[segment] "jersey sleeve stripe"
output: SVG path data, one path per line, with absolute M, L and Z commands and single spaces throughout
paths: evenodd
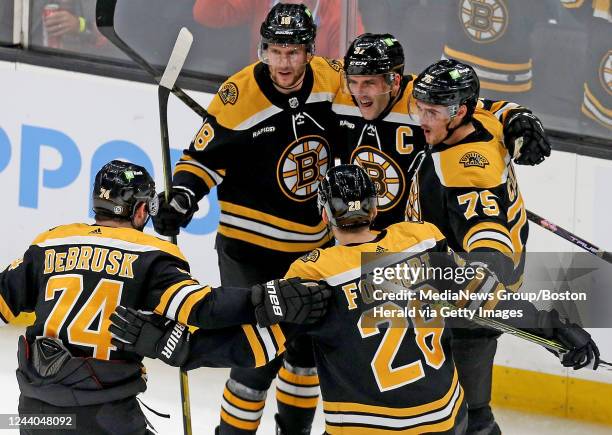
M 268 362 L 272 360 L 276 357 L 277 353 L 277 349 L 273 339 L 268 328 L 262 327 L 255 325 L 255 329 L 264 345 L 266 356 L 267 354 L 267 360 Z
M 258 235 L 250 232 L 231 227 L 221 224 L 218 229 L 219 233 L 227 237 L 240 240 L 259 246 L 285 252 L 307 252 L 319 247 L 332 238 L 332 234 L 327 234 L 324 238 L 317 242 L 289 242 L 273 240 L 262 235 Z
M 194 280 L 185 280 L 174 284 L 164 291 L 157 306 L 154 311 L 159 314 L 166 315 L 165 311 L 168 307 L 170 301 L 174 294 L 179 291 L 182 287 L 190 285 L 198 284 L 198 282 Z
M 471 252 L 477 249 L 482 248 L 494 250 L 503 253 L 508 253 L 512 254 L 513 250 L 504 242 L 500 242 L 500 241 L 489 238 L 483 236 L 483 237 L 476 241 L 470 244 L 468 248 L 468 252 Z
M 174 176 L 180 172 L 186 172 L 190 173 L 194 175 L 203 181 L 210 190 L 216 184 L 213 179 L 206 171 L 200 168 L 191 165 L 185 164 L 177 164 L 176 169 L 175 167 Z
M 9 323 L 15 319 L 15 315 L 14 315 L 3 297 L 0 294 L 0 325 L 3 326 L 8 323 Z
M 477 294 L 481 295 L 485 295 L 491 292 L 495 287 L 498 282 L 493 276 L 488 276 L 481 287 L 478 289 Z M 487 298 L 483 297 L 475 297 L 469 305 L 468 308 L 472 310 L 476 310 L 480 306 L 483 304 L 483 300 Z
M 504 226 L 495 222 L 484 221 L 476 224 L 467 231 L 463 239 L 463 248 L 466 252 L 470 252 L 472 244 L 480 239 L 485 238 L 496 240 L 507 245 L 511 252 L 514 251 L 509 230 Z
M 205 288 L 199 284 L 183 286 L 179 291 L 175 292 L 174 296 L 172 297 L 167 309 L 165 316 L 174 320 L 178 320 L 177 315 L 181 307 L 184 303 L 191 295 L 196 293 Z
M 269 326 L 271 331 L 272 331 L 273 336 L 276 343 L 277 350 L 277 354 L 279 354 L 285 351 L 285 345 L 286 339 L 284 334 L 282 331 L 281 327 L 277 324 Z
M 242 328 L 248 341 L 254 356 L 255 362 L 255 367 L 260 367 L 266 364 L 267 362 L 263 347 L 259 340 L 257 335 L 252 325 L 242 325 Z
M 193 293 L 188 296 L 185 300 L 182 306 L 179 311 L 178 318 L 178 322 L 185 324 L 189 324 L 188 320 L 194 306 L 203 299 L 211 292 L 211 288 L 207 286 L 199 291 Z

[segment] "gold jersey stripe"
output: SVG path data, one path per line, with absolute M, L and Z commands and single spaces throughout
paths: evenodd
M 221 418 L 230 425 L 244 430 L 250 431 L 254 431 L 258 429 L 260 419 L 253 421 L 248 421 L 242 420 L 230 415 L 223 408 L 221 411 Z
M 265 405 L 265 401 L 259 401 L 253 402 L 242 399 L 235 395 L 226 387 L 225 387 L 223 395 L 228 402 L 233 405 L 239 408 L 246 410 L 255 412 L 259 411 L 263 409 Z
M 474 251 L 475 249 L 482 248 L 489 248 L 502 253 L 512 253 L 513 251 L 505 244 L 501 242 L 495 240 L 489 239 L 481 239 L 471 244 L 468 248 L 468 252 Z
M 194 161 L 198 161 L 189 155 L 185 154 L 183 154 L 178 163 L 179 164 L 186 161 Z M 226 169 L 215 169 L 207 168 L 214 172 L 218 174 L 219 176 L 224 177 L 226 173 Z
M 532 89 L 532 81 L 530 80 L 527 82 L 520 84 L 503 84 L 481 80 L 480 82 L 481 88 L 493 90 L 501 92 L 526 92 Z
M 329 233 L 319 241 L 313 242 L 307 242 L 293 243 L 274 240 L 269 238 L 233 228 L 227 227 L 220 224 L 217 232 L 227 237 L 236 239 L 266 248 L 284 252 L 293 252 L 297 253 L 310 251 L 321 246 L 331 239 L 332 235 Z
M 286 339 L 283 333 L 281 328 L 278 324 L 274 324 L 269 327 L 276 342 L 277 350 L 276 354 L 278 355 L 284 352 L 285 350 L 285 345 Z
M 13 322 L 16 318 L 16 317 L 12 312 L 2 295 L 0 295 L 0 313 L 7 323 Z
M 60 226 L 38 235 L 31 245 L 36 245 L 56 239 L 75 237 L 86 237 L 106 239 L 115 239 L 119 241 L 156 249 L 164 252 L 185 261 L 187 261 L 183 254 L 177 246 L 169 242 L 148 234 L 142 232 L 132 228 L 117 228 L 85 224 L 83 223 L 77 223 L 73 224 Z M 95 233 L 96 229 L 100 232 Z
M 255 361 L 255 367 L 260 367 L 267 364 L 266 355 L 254 329 L 252 325 L 241 325 L 244 332 L 251 348 Z
M 290 231 L 308 234 L 316 234 L 325 229 L 326 225 L 322 222 L 315 226 L 310 226 L 297 223 L 281 218 L 256 210 L 243 206 L 224 201 L 218 201 L 222 211 L 223 211 L 248 218 L 275 226 Z
M 277 401 L 278 401 L 287 405 L 302 408 L 316 408 L 318 403 L 318 397 L 309 398 L 305 398 L 292 395 L 283 392 L 277 389 L 276 394 Z
M 444 407 L 449 404 L 456 389 L 458 381 L 458 375 L 455 368 L 453 378 L 449 389 L 445 395 L 439 399 L 429 403 L 412 407 L 404 408 L 391 408 L 383 406 L 368 405 L 349 402 L 333 402 L 323 401 L 323 409 L 328 412 L 355 413 L 363 413 L 386 417 L 411 417 L 425 414 Z
M 529 62 L 523 63 L 504 63 L 492 61 L 470 54 L 453 49 L 447 46 L 444 47 L 444 52 L 447 56 L 478 65 L 497 70 L 504 71 L 524 71 L 532 68 L 532 61 L 530 58 Z
M 183 164 L 182 166 L 179 161 L 176 167 L 173 176 L 181 172 L 186 172 L 190 173 L 194 175 L 203 181 L 210 190 L 217 184 L 208 173 L 204 170 L 198 167 L 191 165 Z
M 371 427 L 363 427 L 348 425 L 335 426 L 326 424 L 326 432 L 330 435 L 344 435 L 349 433 L 352 435 L 421 435 L 424 433 L 429 433 L 444 432 L 450 430 L 455 424 L 457 414 L 463 402 L 464 393 L 462 388 L 459 395 L 452 412 L 449 418 L 440 422 L 428 425 L 423 425 L 415 428 L 411 428 L 403 430 L 390 429 L 382 429 Z
M 469 252 L 468 248 L 466 245 L 467 241 L 476 233 L 480 231 L 487 230 L 492 230 L 500 233 L 506 236 L 511 240 L 510 234 L 508 229 L 499 223 L 486 221 L 478 223 L 469 229 L 465 235 L 463 239 L 463 249 L 467 252 Z
M 179 312 L 177 319 L 178 323 L 187 324 L 188 322 L 189 316 L 195 304 L 196 304 L 204 298 L 211 292 L 211 288 L 207 286 L 203 289 L 190 294 L 183 304 Z
M 319 380 L 317 375 L 298 375 L 289 371 L 282 366 L 279 372 L 279 377 L 287 382 L 294 384 L 305 386 L 319 386 Z
M 188 285 L 196 285 L 199 283 L 194 280 L 185 280 L 172 285 L 166 289 L 162 295 L 159 302 L 154 311 L 159 314 L 163 315 L 172 297 L 182 288 Z

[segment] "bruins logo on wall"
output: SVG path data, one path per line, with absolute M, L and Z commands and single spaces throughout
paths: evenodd
M 378 149 L 370 146 L 362 146 L 355 150 L 351 158 L 352 163 L 362 166 L 366 171 L 376 186 L 378 198 L 378 210 L 383 211 L 388 210 L 395 206 L 402 196 L 405 188 L 405 181 L 404 176 L 398 164 L 390 157 Z
M 489 43 L 494 41 L 501 37 L 506 31 L 508 23 L 508 10 L 503 0 L 461 0 L 459 3 L 459 16 L 463 28 L 469 38 L 474 41 L 480 43 Z
M 612 50 L 609 50 L 604 56 L 600 65 L 599 71 L 600 79 L 601 83 L 603 87 L 608 93 L 612 94 Z
M 218 92 L 220 98 L 224 105 L 229 104 L 227 103 L 234 105 L 238 98 L 239 93 L 238 88 L 233 82 L 225 82 L 221 87 Z
M 483 155 L 479 153 L 474 151 L 470 151 L 463 155 L 458 163 L 462 163 L 465 168 L 475 166 L 483 168 L 487 165 L 489 165 L 489 161 Z
M 300 138 L 289 145 L 283 153 L 279 161 L 277 169 L 277 178 L 280 188 L 290 199 L 297 201 L 305 201 L 316 195 L 316 190 L 318 183 L 324 176 L 329 165 L 329 146 L 326 140 L 319 136 L 310 135 Z

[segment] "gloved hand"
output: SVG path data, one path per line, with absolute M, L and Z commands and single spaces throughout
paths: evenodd
M 511 155 L 515 163 L 522 165 L 536 165 L 544 161 L 546 157 L 550 156 L 551 151 L 551 147 L 541 122 L 535 115 L 523 110 L 515 110 L 508 114 L 508 117 L 503 127 L 504 143 Z
M 575 370 L 589 366 L 594 370 L 598 367 L 600 354 L 597 346 L 592 339 L 589 333 L 577 324 L 562 321 L 556 309 L 549 312 L 543 310 L 540 314 L 540 325 L 546 327 L 542 330 L 546 336 L 558 341 L 568 349 L 568 352 L 559 354 L 558 352 L 550 351 L 559 357 L 561 362 L 564 367 L 571 367 Z
M 191 334 L 186 326 L 156 314 L 147 314 L 119 305 L 110 317 L 111 324 L 108 330 L 112 333 L 111 343 L 119 350 L 136 353 L 142 356 L 150 358 L 157 358 L 172 366 L 182 366 L 189 356 L 190 340 Z
M 322 318 L 326 314 L 328 300 L 331 296 L 331 291 L 327 284 L 293 278 L 288 279 L 279 279 L 256 285 L 252 287 L 251 299 L 254 306 L 257 323 L 261 326 L 268 326 L 276 323 L 283 322 L 302 324 L 314 323 Z
M 169 201 L 166 201 L 164 192 L 157 194 L 157 207 L 150 207 L 150 214 L 152 218 L 155 231 L 160 234 L 166 236 L 175 236 L 179 234 L 179 227 L 186 227 L 199 207 L 195 198 L 188 190 L 178 187 L 173 187 L 169 197 Z

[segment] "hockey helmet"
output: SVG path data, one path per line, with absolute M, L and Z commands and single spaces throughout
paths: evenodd
M 261 38 L 260 51 L 267 49 L 267 44 L 304 44 L 310 54 L 314 54 L 314 43 L 316 35 L 316 26 L 311 11 L 303 4 L 289 4 L 279 3 L 272 7 L 261 26 L 260 31 Z
M 318 189 L 318 203 L 319 211 L 325 210 L 331 224 L 340 228 L 350 228 L 370 224 L 374 217 L 374 211 L 377 204 L 377 195 L 375 186 L 365 170 L 360 166 L 352 164 L 345 164 L 331 168 L 320 182 Z
M 397 39 L 392 34 L 378 34 L 366 33 L 357 37 L 350 45 L 344 58 L 344 70 L 346 75 L 375 75 L 391 73 L 403 74 L 404 62 L 405 62 L 403 48 Z
M 92 196 L 94 213 L 114 218 L 120 218 L 131 220 L 137 207 L 142 203 L 148 203 L 156 198 L 154 181 L 144 167 L 134 164 L 117 160 L 113 160 L 103 166 L 96 175 Z
M 443 105 L 448 107 L 450 118 L 456 116 L 460 105 L 466 105 L 468 110 L 465 120 L 470 120 L 475 109 L 479 95 L 480 86 L 478 76 L 472 67 L 452 59 L 443 59 L 426 68 L 416 79 L 413 86 L 413 97 L 417 100 L 436 105 Z

